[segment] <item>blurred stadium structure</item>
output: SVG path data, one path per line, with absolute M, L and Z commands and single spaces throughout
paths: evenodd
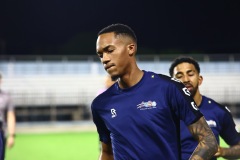
M 58 55 L 50 56 L 25 56 L 7 56 L 1 57 L 0 70 L 3 74 L 3 83 L 2 88 L 10 92 L 16 105 L 16 114 L 18 122 L 53 121 L 69 121 L 86 120 L 91 118 L 90 113 L 90 105 L 98 90 L 104 86 L 104 79 L 106 74 L 97 56 Z M 240 118 L 240 56 L 237 54 L 191 54 L 192 57 L 199 61 L 204 80 L 201 87 L 202 93 L 229 107 L 232 113 L 235 118 Z M 169 75 L 168 70 L 173 59 L 180 55 L 169 54 L 171 55 L 138 55 L 138 63 L 140 68 L 144 70 L 148 70 L 163 74 Z

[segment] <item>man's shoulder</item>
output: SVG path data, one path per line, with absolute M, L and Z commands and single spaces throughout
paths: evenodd
M 167 82 L 168 82 L 172 83 L 173 81 L 181 83 L 182 82 L 178 80 L 167 75 L 166 75 L 159 73 L 147 71 L 149 72 L 146 73 L 152 76 L 155 76 L 160 78 L 160 80 Z
M 115 92 L 114 87 L 113 85 L 101 93 L 96 96 L 93 100 L 92 102 L 92 106 L 96 106 L 94 107 L 100 106 L 100 104 L 105 104 L 107 101 L 108 103 L 108 101 Z
M 223 111 L 225 113 L 230 113 L 230 111 L 228 107 L 215 101 L 215 100 L 204 95 L 202 96 L 205 102 L 205 104 L 209 104 L 210 105 L 216 109 L 220 111 Z
M 170 86 L 174 86 L 175 87 L 176 86 L 181 88 L 185 87 L 181 81 L 175 78 L 165 75 L 161 74 L 157 74 L 160 78 L 162 81 L 163 82 L 164 82 L 170 85 Z

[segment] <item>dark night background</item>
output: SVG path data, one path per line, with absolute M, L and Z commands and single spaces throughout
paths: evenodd
M 172 0 L 154 1 L 108 0 L 90 0 L 86 1 L 78 0 L 6 0 L 1 1 L 0 40 L 0 44 L 1 54 L 7 55 L 28 54 L 76 54 L 80 55 L 95 54 L 95 45 L 97 32 L 104 27 L 113 23 L 125 23 L 134 29 L 137 35 L 139 43 L 139 53 L 151 53 L 155 54 L 160 53 L 174 53 L 178 52 L 185 53 L 240 53 L 240 34 L 239 30 L 240 10 L 238 1 L 217 0 L 211 1 L 190 1 Z

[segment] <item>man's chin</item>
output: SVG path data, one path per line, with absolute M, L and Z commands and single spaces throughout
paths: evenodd
M 114 81 L 115 81 L 120 77 L 118 73 L 112 70 L 109 70 L 107 71 L 110 76 L 113 82 Z
M 116 81 L 119 77 L 117 76 L 113 76 L 111 77 L 112 81 Z
M 194 90 L 190 90 L 191 96 L 193 96 L 194 97 L 196 93 Z
M 119 77 L 118 75 L 113 75 L 109 74 L 111 78 L 112 81 L 116 81 Z

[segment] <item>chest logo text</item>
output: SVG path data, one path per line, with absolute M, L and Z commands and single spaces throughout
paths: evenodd
M 156 108 L 157 103 L 154 101 L 150 101 L 144 102 L 145 101 L 141 102 L 141 103 L 137 105 L 137 109 L 142 110 L 151 109 Z

